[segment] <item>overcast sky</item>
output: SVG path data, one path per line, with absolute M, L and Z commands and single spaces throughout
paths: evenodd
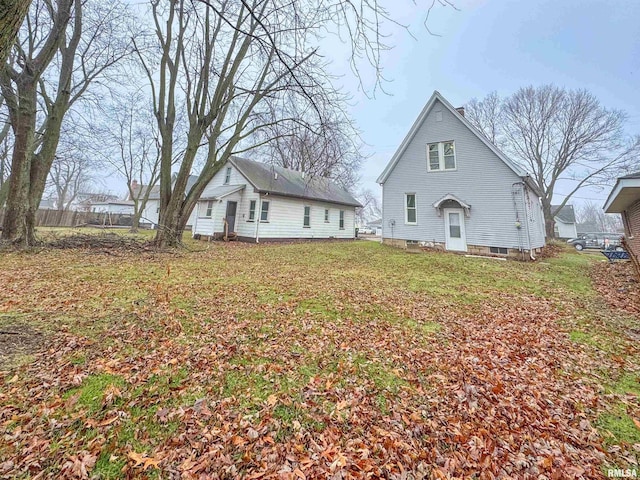
M 380 192 L 375 180 L 389 160 L 432 93 L 436 89 L 456 107 L 474 97 L 481 98 L 493 90 L 506 96 L 522 86 L 550 83 L 570 88 L 586 88 L 598 97 L 605 107 L 625 110 L 630 116 L 628 127 L 629 133 L 640 133 L 640 93 L 638 89 L 640 53 L 640 0 L 547 0 L 543 1 L 489 0 L 452 0 L 458 9 L 438 7 L 431 11 L 428 28 L 438 36 L 430 35 L 422 25 L 426 10 L 417 8 L 410 1 L 406 11 L 396 13 L 404 22 L 411 22 L 415 39 L 398 28 L 390 40 L 396 47 L 384 57 L 385 75 L 393 80 L 385 88 L 391 95 L 378 95 L 373 100 L 355 92 L 352 113 L 372 154 L 362 170 L 363 185 Z M 608 189 L 603 191 L 584 191 L 577 194 L 573 203 L 578 204 L 590 198 L 602 204 L 608 193 Z M 566 185 L 558 193 L 567 192 L 570 186 Z M 564 197 L 556 196 L 553 201 L 560 201 Z M 356 85 L 344 84 L 351 89 Z

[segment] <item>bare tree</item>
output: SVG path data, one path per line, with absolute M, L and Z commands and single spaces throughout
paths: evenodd
M 622 217 L 618 214 L 605 214 L 601 206 L 592 201 L 588 201 L 576 208 L 576 220 L 579 227 L 579 232 L 584 233 L 589 231 L 604 232 L 618 232 L 623 230 Z
M 159 180 L 160 160 L 160 140 L 152 109 L 146 96 L 139 90 L 121 92 L 114 98 L 113 102 L 102 108 L 102 122 L 96 136 L 101 139 L 100 146 L 96 145 L 96 155 L 101 156 L 127 182 L 128 198 L 134 202 L 134 213 L 131 230 L 136 231 L 152 190 Z
M 379 198 L 371 189 L 364 189 L 359 193 L 358 198 L 359 201 L 363 206 L 357 209 L 356 213 L 359 223 L 362 225 L 382 217 L 381 203 Z
M 63 129 L 63 134 L 50 170 L 47 185 L 45 190 L 55 201 L 56 209 L 61 213 L 69 210 L 76 200 L 81 192 L 90 191 L 93 187 L 95 169 L 98 165 L 91 153 L 88 145 L 86 132 L 79 123 L 75 122 Z
M 382 22 L 390 17 L 377 2 L 351 2 L 280 0 L 266 2 L 259 0 L 242 0 L 238 2 L 223 0 L 201 0 L 201 4 L 180 0 L 168 3 L 151 0 L 151 11 L 154 21 L 156 45 L 138 45 L 138 52 L 153 92 L 155 115 L 161 140 L 160 203 L 159 229 L 155 241 L 158 246 L 171 246 L 179 243 L 189 215 L 207 184 L 231 155 L 247 152 L 272 140 L 260 134 L 276 124 L 297 124 L 311 132 L 323 132 L 313 127 L 322 123 L 323 113 L 343 103 L 344 98 L 333 86 L 325 64 L 318 52 L 318 39 L 331 28 L 341 31 L 352 44 L 352 68 L 358 73 L 362 58 L 374 65 L 376 86 L 381 79 L 380 56 L 384 49 Z M 183 112 L 186 125 L 186 147 L 176 176 L 172 177 L 175 130 L 179 110 Z M 198 155 L 202 169 L 190 191 L 184 191 Z M 296 105 L 297 110 L 307 115 L 292 117 L 289 110 L 278 105 Z
M 27 246 L 35 243 L 35 215 L 57 150 L 64 119 L 74 104 L 88 95 L 90 86 L 105 78 L 107 70 L 127 55 L 129 39 L 124 33 L 127 29 L 129 15 L 126 6 L 117 1 L 92 3 L 79 0 L 57 0 L 53 2 L 39 0 L 34 3 L 8 62 L 4 66 L 0 75 L 0 84 L 9 112 L 14 138 L 10 183 L 2 239 Z
M 470 100 L 465 106 L 465 116 L 494 144 L 500 146 L 501 136 L 501 131 L 504 120 L 502 112 L 502 100 L 499 96 L 496 91 L 490 93 L 482 100 L 475 99 Z
M 549 85 L 539 87 L 525 87 L 501 101 L 497 109 L 495 92 L 485 100 L 468 103 L 466 113 L 469 119 L 491 138 L 491 132 L 495 133 L 494 140 L 526 170 L 532 174 L 532 178 L 540 192 L 548 238 L 554 236 L 554 216 L 571 198 L 580 189 L 587 186 L 602 185 L 620 170 L 626 168 L 640 149 L 640 137 L 629 138 L 624 131 L 626 116 L 625 112 L 604 108 L 594 95 L 585 90 L 569 90 Z M 563 180 L 573 181 L 572 189 L 554 211 L 551 205 L 556 185 Z
M 299 112 L 293 105 L 287 115 L 282 115 L 286 110 L 278 105 L 279 111 L 270 111 L 270 118 L 277 118 L 278 114 L 282 117 L 293 118 L 297 121 L 284 121 L 266 125 L 261 131 L 260 136 L 265 145 L 257 155 L 265 157 L 265 162 L 306 173 L 309 178 L 318 177 L 328 178 L 348 190 L 354 190 L 359 180 L 359 172 L 363 159 L 361 142 L 359 133 L 345 114 L 336 115 L 333 108 L 327 112 L 320 112 L 319 121 L 314 117 L 319 113 L 315 111 L 311 117 L 301 121 L 305 116 L 305 112 Z

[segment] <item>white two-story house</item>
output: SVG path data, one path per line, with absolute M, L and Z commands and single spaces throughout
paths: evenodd
M 465 118 L 463 109 L 457 109 L 435 91 L 377 181 L 383 188 L 383 203 L 382 234 L 384 242 L 405 248 L 409 245 L 433 246 L 456 252 L 534 258 L 536 253 L 545 243 L 544 219 L 540 202 L 535 186 L 527 174 L 496 147 Z

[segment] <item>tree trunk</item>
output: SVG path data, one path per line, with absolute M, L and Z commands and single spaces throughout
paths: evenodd
M 545 223 L 545 228 L 546 236 L 547 240 L 555 238 L 555 223 L 554 218 L 552 212 L 551 203 L 543 197 L 542 200 L 542 205 Z
M 0 64 L 4 64 L 15 41 L 18 32 L 23 22 L 31 4 L 31 0 L 3 0 L 0 4 Z
M 36 117 L 36 87 L 28 82 L 19 86 L 18 91 L 19 104 L 14 118 L 12 118 L 15 137 L 7 201 L 3 226 L 2 239 L 23 246 L 33 245 L 35 238 L 35 213 L 32 219 L 27 219 L 30 197 L 29 193 L 30 187 L 30 177 Z

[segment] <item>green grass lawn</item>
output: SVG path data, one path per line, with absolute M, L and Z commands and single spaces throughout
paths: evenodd
M 18 478 L 71 476 L 105 478 L 185 476 L 315 478 L 339 474 L 355 478 L 401 475 L 403 471 L 435 478 L 490 474 L 516 477 L 581 471 L 586 478 L 599 477 L 607 466 L 628 466 L 638 442 L 638 352 L 634 338 L 626 334 L 636 320 L 609 308 L 595 292 L 588 272 L 597 258 L 570 252 L 534 263 L 505 262 L 440 253 L 411 254 L 369 241 L 257 245 L 196 242 L 185 236 L 186 249 L 166 253 L 114 251 L 109 254 L 88 249 L 0 253 L 0 329 L 27 327 L 43 334 L 38 350 L 3 360 L 0 376 L 0 424 L 6 432 L 0 447 L 0 474 Z M 70 232 L 49 231 L 46 235 L 60 236 Z

